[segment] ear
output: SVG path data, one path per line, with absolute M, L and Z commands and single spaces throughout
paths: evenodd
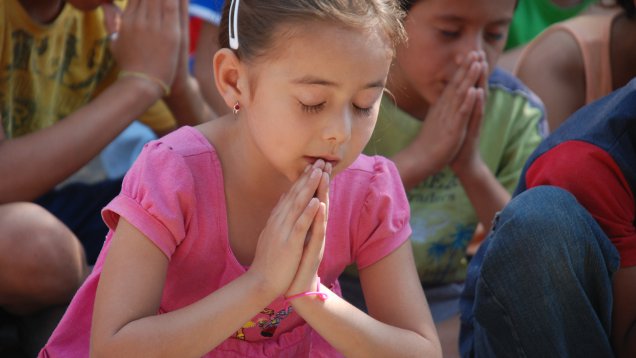
M 216 52 L 213 61 L 214 77 L 218 92 L 220 93 L 228 107 L 232 108 L 237 101 L 241 102 L 241 99 L 244 94 L 241 90 L 239 85 L 239 81 L 243 72 L 242 64 L 234 52 L 227 48 L 222 48 Z

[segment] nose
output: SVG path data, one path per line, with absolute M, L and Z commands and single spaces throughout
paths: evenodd
M 323 133 L 323 137 L 328 141 L 339 144 L 343 143 L 349 140 L 351 136 L 352 124 L 353 116 L 352 109 L 346 109 L 339 115 L 335 115 L 331 117 L 327 118 Z
M 460 53 L 463 55 L 470 53 L 472 51 L 484 51 L 484 40 L 482 31 L 476 31 L 473 33 L 467 34 L 464 39 L 461 43 Z

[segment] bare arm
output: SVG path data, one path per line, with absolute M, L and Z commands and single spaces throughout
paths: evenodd
M 406 190 L 410 190 L 429 177 L 449 165 L 462 147 L 477 98 L 477 92 L 473 87 L 481 78 L 486 65 L 484 60 L 478 53 L 474 52 L 467 55 L 463 60 L 450 83 L 446 86 L 439 99 L 432 105 L 423 122 L 418 136 L 405 148 L 391 158 L 396 164 Z
M 113 84 L 92 101 L 49 128 L 14 139 L 1 139 L 0 144 L 0 169 L 3 179 L 0 183 L 0 203 L 33 199 L 49 190 L 87 163 L 95 156 L 136 118 L 161 97 L 162 88 L 152 81 L 137 77 L 124 77 Z M 161 17 L 159 13 L 174 14 L 176 10 L 172 0 L 163 0 L 149 5 L 139 0 L 131 0 L 123 15 L 118 40 L 112 44 L 112 50 L 122 70 L 140 72 L 170 84 L 174 76 L 176 60 L 176 49 L 179 44 L 177 26 L 173 26 L 173 32 L 168 31 L 170 24 L 177 24 L 177 15 Z M 138 21 L 141 17 L 148 21 Z
M 406 356 L 429 357 L 441 357 L 441 347 L 429 309 L 415 269 L 410 242 L 406 241 L 403 245 L 386 257 L 374 264 L 360 271 L 360 278 L 369 312 L 369 316 L 324 287 L 320 289 L 329 292 L 329 298 L 323 302 L 314 297 L 303 297 L 292 301 L 294 309 L 327 341 L 347 357 L 401 357 Z
M 200 30 L 194 62 L 194 75 L 200 86 L 203 96 L 207 102 L 218 115 L 228 114 L 230 111 L 224 100 L 219 93 L 215 81 L 212 64 L 215 53 L 219 49 L 218 40 L 218 27 L 208 22 L 204 22 Z
M 613 311 L 612 340 L 616 355 L 620 358 L 636 357 L 636 307 L 633 302 L 636 302 L 636 267 L 631 267 L 621 269 L 616 272 L 613 279 L 613 286 L 614 304 Z
M 157 316 L 168 265 L 168 259 L 150 240 L 124 219 L 120 220 L 104 264 L 96 296 L 91 334 L 91 356 L 137 357 L 142 356 L 165 357 L 200 357 L 217 346 L 288 289 L 303 255 L 305 239 L 312 223 L 325 220 L 325 206 L 320 204 L 313 196 L 321 180 L 322 167 L 315 166 L 304 174 L 278 203 L 259 238 L 253 262 L 247 272 L 228 284 L 189 306 Z M 318 237 L 325 234 L 319 231 L 313 234 L 313 254 L 317 250 Z
M 165 255 L 139 231 L 122 218 L 119 223 L 104 265 L 96 297 L 91 336 L 91 356 L 97 357 L 106 356 L 129 357 L 149 356 L 158 357 L 200 357 L 218 345 L 270 303 L 275 298 L 264 289 L 257 276 L 250 274 L 243 275 L 212 294 L 193 304 L 173 312 L 157 315 L 168 266 L 168 261 Z M 117 308 L 126 307 L 126 311 Z
M 93 158 L 137 117 L 141 114 L 160 97 L 159 88 L 145 81 L 133 78 L 126 78 L 116 82 L 97 98 L 53 126 L 37 132 L 14 139 L 0 139 L 0 172 L 3 178 L 0 182 L 0 203 L 31 200 L 51 189 L 79 169 Z
M 171 87 L 172 94 L 164 99 L 166 103 L 177 120 L 178 125 L 197 125 L 213 119 L 217 117 L 217 115 L 204 98 L 200 87 L 201 83 L 196 80 L 190 73 L 188 65 L 189 61 L 188 48 L 189 31 L 188 24 L 189 20 L 188 13 L 188 0 L 179 0 L 179 28 L 180 40 L 179 61 L 177 65 L 177 72 L 174 82 Z M 206 64 L 210 74 L 212 73 L 212 59 Z

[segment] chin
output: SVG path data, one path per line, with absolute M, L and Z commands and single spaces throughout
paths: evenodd
M 92 1 L 72 0 L 66 1 L 75 8 L 81 11 L 86 11 L 84 12 L 92 11 L 98 8 L 103 4 L 108 2 L 110 1 L 103 1 L 105 0 L 97 1 Z

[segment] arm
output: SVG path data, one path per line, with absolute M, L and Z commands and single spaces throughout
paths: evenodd
M 254 316 L 274 298 L 263 286 L 256 275 L 245 274 L 202 300 L 176 311 L 157 316 L 168 265 L 167 257 L 150 240 L 124 219 L 120 218 L 102 273 L 96 296 L 91 336 L 91 356 L 137 357 L 141 356 L 184 357 L 202 356 L 223 341 Z M 119 309 L 126 306 L 126 310 Z
M 585 142 L 569 141 L 559 145 L 537 159 L 529 169 L 526 178 L 528 187 L 543 185 L 554 185 L 566 189 L 575 196 L 582 206 L 586 208 L 598 223 L 609 239 L 619 250 L 622 266 L 613 276 L 613 313 L 611 339 L 615 351 L 618 357 L 632 357 L 636 351 L 636 300 L 636 267 L 633 266 L 636 260 L 633 256 L 625 255 L 625 252 L 634 252 L 634 244 L 636 240 L 636 228 L 634 224 L 636 209 L 632 191 L 620 168 L 609 154 L 594 145 Z M 578 173 L 590 173 L 582 176 Z
M 203 96 L 207 102 L 217 114 L 221 115 L 229 113 L 230 111 L 224 100 L 219 93 L 215 82 L 212 64 L 214 55 L 219 48 L 218 41 L 218 27 L 211 23 L 204 21 L 199 34 L 194 62 L 194 75 L 200 86 Z
M 612 341 L 617 357 L 621 358 L 636 357 L 636 305 L 633 303 L 636 302 L 636 267 L 621 268 L 614 274 L 613 283 L 614 306 L 613 310 L 612 329 Z
M 180 38 L 179 61 L 177 65 L 177 72 L 174 82 L 171 87 L 171 95 L 165 98 L 165 102 L 173 113 L 177 121 L 178 125 L 196 125 L 208 121 L 217 117 L 213 110 L 205 101 L 198 81 L 190 75 L 189 67 L 188 42 L 189 32 L 188 23 L 189 19 L 188 14 L 188 0 L 179 0 L 179 30 Z M 207 68 L 210 75 L 212 74 L 212 54 L 209 62 L 199 67 Z M 210 40 L 202 42 L 212 42 Z
M 32 200 L 52 188 L 87 163 L 96 155 L 138 116 L 162 96 L 162 88 L 152 81 L 134 77 L 126 77 L 117 81 L 93 100 L 73 113 L 49 128 L 14 139 L 0 139 L 0 173 L 5 173 L 0 184 L 0 203 L 25 200 Z M 118 40 L 113 45 L 113 52 L 117 54 L 118 62 L 123 70 L 143 72 L 169 84 L 174 75 L 175 54 L 178 39 L 171 36 L 162 26 L 171 20 L 169 16 L 162 18 L 154 15 L 155 22 L 138 23 L 134 26 L 130 25 L 131 20 L 146 14 L 138 5 L 139 1 L 132 0 L 124 13 Z M 153 11 L 165 7 L 167 12 L 171 10 L 171 0 L 163 0 L 161 5 L 151 5 Z
M 478 84 L 480 91 L 475 103 L 475 107 L 471 114 L 467 129 L 465 138 L 457 154 L 450 164 L 451 168 L 457 176 L 467 196 L 475 210 L 480 224 L 487 233 L 490 229 L 491 223 L 496 213 L 502 209 L 509 200 L 511 196 L 486 165 L 481 156 L 479 148 L 480 134 L 485 108 L 485 99 L 488 83 L 487 70 L 484 70 Z
M 190 357 L 201 356 L 215 348 L 276 298 L 284 294 L 290 285 L 303 255 L 305 239 L 312 225 L 325 219 L 325 206 L 313 197 L 322 177 L 322 161 L 318 161 L 311 170 L 307 170 L 276 206 L 258 240 L 252 264 L 247 272 L 233 281 L 189 306 L 157 316 L 169 260 L 147 237 L 121 217 L 105 260 L 96 296 L 91 334 L 91 355 L 97 356 L 135 357 L 144 356 Z M 311 252 L 316 254 L 324 228 L 311 235 Z
M 161 93 L 158 87 L 139 79 L 127 78 L 116 82 L 98 97 L 63 120 L 46 129 L 14 139 L 0 139 L 0 173 L 6 173 L 0 183 L 0 203 L 31 200 L 46 192 L 82 167 L 95 156 L 149 106 L 159 98 Z
M 406 190 L 410 190 L 429 177 L 451 163 L 461 147 L 466 136 L 466 132 L 477 101 L 478 91 L 473 87 L 480 79 L 487 66 L 482 55 L 472 52 L 464 58 L 450 83 L 444 89 L 440 97 L 428 112 L 423 122 L 418 136 L 405 148 L 391 158 L 395 162 Z
M 551 31 L 537 38 L 527 47 L 526 51 L 517 64 L 515 74 L 534 92 L 541 98 L 545 105 L 549 126 L 551 131 L 555 129 L 573 113 L 585 104 L 586 85 L 585 81 L 584 66 L 580 49 L 572 36 L 564 31 Z
M 441 348 L 429 309 L 415 269 L 410 243 L 407 239 L 397 250 L 370 266 L 360 270 L 360 278 L 369 312 L 368 316 L 323 286 L 320 291 L 328 292 L 329 298 L 323 302 L 314 297 L 302 297 L 292 301 L 293 309 L 301 316 L 324 338 L 347 357 L 357 357 L 384 356 L 391 357 L 404 356 L 441 357 Z

